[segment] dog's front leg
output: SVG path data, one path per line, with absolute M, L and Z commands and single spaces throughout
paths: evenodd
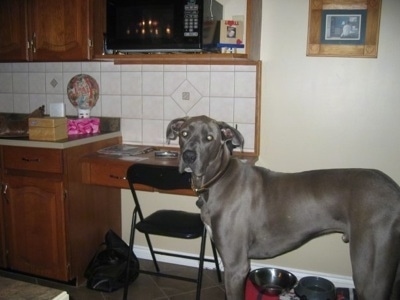
M 245 297 L 245 284 L 248 273 L 250 269 L 250 262 L 246 255 L 241 258 L 225 260 L 225 263 L 223 257 L 222 259 L 224 263 L 224 275 L 226 295 L 227 300 L 243 300 Z

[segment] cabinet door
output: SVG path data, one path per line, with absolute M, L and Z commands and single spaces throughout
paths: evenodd
M 34 0 L 30 1 L 29 14 L 30 18 L 29 27 L 31 31 L 30 35 L 32 40 L 32 55 L 34 61 L 61 61 L 88 60 L 90 57 L 89 40 L 91 35 L 90 31 L 91 27 L 91 21 L 89 17 L 89 6 L 90 0 Z
M 69 280 L 69 269 L 67 257 L 66 234 L 65 224 L 66 221 L 63 184 L 61 180 L 56 178 L 56 176 L 48 177 L 28 177 L 16 175 L 5 175 L 4 180 L 6 187 L 6 192 L 4 195 L 7 243 L 8 247 L 8 265 L 11 269 L 32 274 L 59 280 L 65 281 Z
M 1 0 L 0 3 L 0 61 L 28 61 L 28 44 L 27 21 L 27 9 L 26 0 Z

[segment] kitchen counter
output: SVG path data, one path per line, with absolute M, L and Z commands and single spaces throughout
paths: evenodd
M 9 146 L 32 147 L 38 148 L 59 149 L 65 149 L 86 144 L 103 140 L 110 138 L 117 137 L 121 137 L 121 131 L 115 131 L 117 132 L 103 133 L 94 134 L 76 135 L 72 135 L 65 139 L 57 141 L 41 141 L 29 140 L 29 137 L 23 138 L 0 138 L 0 146 Z

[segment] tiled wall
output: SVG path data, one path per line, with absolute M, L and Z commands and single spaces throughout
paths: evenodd
M 0 63 L 0 112 L 28 113 L 40 106 L 55 102 L 65 102 L 67 115 L 75 116 L 78 112 L 70 103 L 66 94 L 66 88 L 70 79 L 78 73 L 90 74 L 98 82 L 100 89 L 100 98 L 91 113 L 92 116 L 121 117 L 121 128 L 124 142 L 140 144 L 161 145 L 165 144 L 165 130 L 169 121 L 178 117 L 199 115 L 203 114 L 236 126 L 245 138 L 245 151 L 254 151 L 256 95 L 256 65 L 237 66 L 231 65 L 115 65 L 110 62 L 78 62 L 74 63 Z

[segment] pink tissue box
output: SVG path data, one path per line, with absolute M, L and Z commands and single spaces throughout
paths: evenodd
M 99 133 L 100 131 L 100 119 L 98 118 L 80 118 L 78 119 L 68 119 L 67 126 L 68 131 L 68 135 L 86 134 L 95 133 Z

